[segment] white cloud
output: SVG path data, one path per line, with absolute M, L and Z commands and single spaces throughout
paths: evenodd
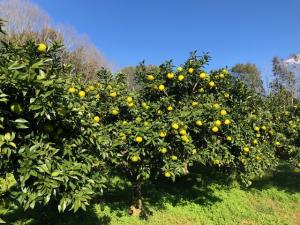
M 284 59 L 284 63 L 289 65 L 300 64 L 300 54 L 297 54 L 285 60 Z

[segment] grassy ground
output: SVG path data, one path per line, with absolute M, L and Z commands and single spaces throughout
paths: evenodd
M 245 189 L 236 184 L 224 185 L 224 181 L 220 182 L 208 182 L 208 178 L 201 179 L 195 175 L 183 178 L 171 186 L 164 181 L 160 181 L 144 190 L 145 196 L 145 205 L 150 215 L 147 220 L 128 216 L 128 207 L 130 200 L 130 188 L 119 189 L 117 188 L 104 196 L 100 198 L 98 202 L 94 202 L 86 212 L 80 212 L 76 214 L 70 213 L 63 215 L 58 215 L 55 209 L 47 208 L 42 208 L 24 212 L 16 206 L 10 203 L 0 205 L 0 215 L 10 224 L 19 225 L 23 224 L 34 225 L 42 224 L 63 225 L 174 225 L 235 225 L 239 224 L 244 225 L 300 225 L 300 171 L 296 171 L 286 168 L 279 168 L 277 172 L 253 183 L 252 187 Z M 124 181 L 115 178 L 115 183 Z

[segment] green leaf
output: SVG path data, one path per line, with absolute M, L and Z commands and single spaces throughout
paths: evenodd
M 52 178 L 53 177 L 58 177 L 56 176 L 60 175 L 61 172 L 59 171 L 55 171 L 51 173 Z
M 16 123 L 28 123 L 28 121 L 22 118 L 19 118 L 14 121 Z
M 15 143 L 13 142 L 9 142 L 8 144 L 13 147 L 16 148 L 17 147 Z
M 17 62 L 16 60 L 13 64 L 8 67 L 9 70 L 16 70 L 26 67 L 26 65 L 24 64 L 19 64 L 18 60 Z
M 1 224 L 5 224 L 6 222 L 2 219 L 0 217 L 0 222 Z

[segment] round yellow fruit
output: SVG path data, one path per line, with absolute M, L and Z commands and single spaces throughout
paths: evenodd
M 262 136 L 258 133 L 257 132 L 256 137 L 260 138 L 258 137 L 260 137 Z
M 75 87 L 70 87 L 68 90 L 69 93 L 75 93 L 76 91 Z
M 217 127 L 221 126 L 222 122 L 220 120 L 216 120 L 214 123 L 216 127 L 217 125 Z
M 227 98 L 229 98 L 230 94 L 229 96 L 229 93 L 224 93 L 224 97 Z
M 147 78 L 147 80 L 152 81 L 155 79 L 153 75 L 148 75 Z
M 222 69 L 222 73 L 226 75 L 228 74 L 228 70 L 226 69 Z
M 183 68 L 182 67 L 178 67 L 177 70 L 178 72 L 182 72 L 183 70 Z
M 204 88 L 199 88 L 198 91 L 200 93 L 204 93 L 205 92 Z
M 227 115 L 227 111 L 223 109 L 220 111 L 220 115 L 225 116 L 223 115 Z
M 220 105 L 218 103 L 214 103 L 216 104 L 213 104 L 213 108 L 216 110 L 220 108 Z
M 40 43 L 40 45 L 39 43 L 37 48 L 38 52 L 44 53 L 45 51 L 46 53 L 47 47 L 44 43 Z
M 217 126 L 213 126 L 215 127 L 212 127 L 212 131 L 216 133 L 217 131 L 218 133 L 219 129 Z
M 165 86 L 161 84 L 161 86 L 160 84 L 158 88 L 160 91 L 164 91 L 165 90 Z
M 244 153 L 249 153 L 250 150 L 249 147 L 244 147 L 243 150 Z
M 222 72 L 219 76 L 220 78 L 224 78 L 225 77 L 223 73 Z
M 138 117 L 134 120 L 138 123 L 142 122 L 142 118 L 140 117 Z
M 220 160 L 215 160 L 212 162 L 216 165 L 219 165 L 220 164 Z
M 142 102 L 142 106 L 145 110 L 146 109 L 149 107 L 146 102 Z
M 126 101 L 127 99 L 127 103 L 132 103 L 133 102 L 133 98 L 131 97 L 127 97 Z
M 174 73 L 171 73 L 171 72 L 167 74 L 167 78 L 169 79 L 173 79 L 174 77 Z
M 98 123 L 100 121 L 100 117 L 99 116 L 95 116 L 93 119 L 94 123 Z
M 167 133 L 163 131 L 162 130 L 159 134 L 160 137 L 162 138 L 166 137 Z
M 202 71 L 199 75 L 199 78 L 204 80 L 205 79 L 207 78 L 207 74 L 203 72 Z
M 197 126 L 202 126 L 203 124 L 204 123 L 200 120 L 198 120 L 195 122 Z
M 171 158 L 174 162 L 175 161 L 178 159 L 177 156 L 173 155 L 172 154 Z
M 136 162 L 140 160 L 140 157 L 138 156 L 132 156 L 131 159 L 132 162 Z
M 247 160 L 243 158 L 243 159 L 240 160 L 243 165 L 246 165 L 247 164 Z
M 224 122 L 225 125 L 230 125 L 231 123 L 232 122 L 228 119 L 227 118 Z
M 197 150 L 196 149 L 192 149 L 192 153 L 193 155 L 197 153 Z
M 254 130 L 258 132 L 260 129 L 257 125 L 256 127 L 255 125 Z
M 125 133 L 121 133 L 120 136 L 121 140 L 124 141 L 126 140 L 126 134 Z
M 266 130 L 267 129 L 266 126 L 263 125 L 261 128 L 262 130 Z
M 86 94 L 85 91 L 79 91 L 78 95 L 82 98 L 85 97 Z
M 139 136 L 138 135 L 135 139 L 135 140 L 137 143 L 141 143 L 143 140 L 143 138 Z
M 164 176 L 168 178 L 171 177 L 171 173 L 167 171 L 168 172 L 165 172 Z
M 119 113 L 120 112 L 116 109 L 113 109 L 111 112 L 112 115 L 118 115 Z
M 187 136 L 186 135 L 182 135 L 184 136 L 181 136 L 182 141 L 186 142 L 184 143 L 189 143 L 189 140 Z
M 173 111 L 173 107 L 172 106 L 168 106 L 167 109 L 169 111 Z
M 281 143 L 278 141 L 276 141 L 275 144 L 277 146 L 279 146 Z
M 172 123 L 171 127 L 176 130 L 179 129 L 179 125 L 176 123 Z
M 115 92 L 110 92 L 109 96 L 114 98 L 115 97 L 117 96 L 117 93 Z
M 163 154 L 167 153 L 167 148 L 166 147 L 162 147 L 160 150 L 161 153 Z
M 231 136 L 227 136 L 226 139 L 228 141 L 232 141 L 232 137 Z
M 187 133 L 185 129 L 180 129 L 179 133 L 181 134 L 179 135 L 186 135 Z
M 255 145 L 259 144 L 258 143 L 258 141 L 259 140 L 255 139 L 251 142 Z
M 215 85 L 214 81 L 210 81 L 209 84 L 209 85 L 211 88 L 215 86 Z
M 178 78 L 179 82 L 180 81 L 184 80 L 185 77 L 183 75 L 179 75 Z
M 191 75 L 194 71 L 194 69 L 193 68 L 189 68 L 188 71 Z
M 192 105 L 193 107 L 197 106 L 199 103 L 194 101 L 193 100 Z
M 134 103 L 132 102 L 128 103 L 127 104 L 129 108 L 130 106 L 130 108 L 134 106 Z

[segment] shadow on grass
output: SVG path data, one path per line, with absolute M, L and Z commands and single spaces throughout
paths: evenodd
M 273 187 L 283 190 L 290 193 L 295 193 L 300 192 L 300 170 L 285 164 L 278 166 L 278 168 L 273 172 L 268 174 L 264 177 L 254 182 L 251 188 L 255 188 L 259 190 L 261 190 Z
M 19 208 L 10 206 L 13 204 L 8 204 L 3 207 L 9 210 L 3 217 L 9 224 L 27 225 L 80 225 L 110 225 L 112 220 L 111 216 L 117 217 L 121 217 L 128 214 L 128 210 L 131 202 L 131 190 L 130 183 L 123 180 L 118 177 L 111 185 L 105 195 L 96 197 L 88 208 L 86 212 L 80 211 L 76 213 L 68 212 L 63 214 L 59 214 L 55 205 L 44 207 L 38 207 L 33 210 L 28 210 L 25 212 Z M 146 215 L 142 218 L 146 218 L 152 211 L 163 210 L 167 204 L 174 205 L 183 205 L 191 203 L 200 204 L 206 206 L 214 204 L 223 200 L 214 195 L 214 192 L 219 189 L 232 188 L 230 184 L 232 180 L 223 174 L 218 172 L 202 168 L 196 168 L 187 176 L 179 178 L 174 182 L 162 178 L 146 183 L 143 187 L 143 198 Z M 259 190 L 275 187 L 293 193 L 300 192 L 300 172 L 296 172 L 291 168 L 287 166 L 280 166 L 276 171 L 253 183 L 252 188 Z M 200 176 L 199 169 L 202 171 Z
M 110 225 L 111 218 L 105 215 L 101 217 L 97 216 L 93 207 L 89 207 L 86 211 L 79 211 L 76 213 L 71 212 L 59 213 L 56 206 L 52 205 L 44 207 L 36 207 L 34 210 L 30 209 L 25 211 L 20 207 L 17 208 L 11 204 L 5 206 L 9 211 L 3 216 L 1 215 L 2 219 L 4 219 L 8 224 L 25 225 L 84 225 Z

